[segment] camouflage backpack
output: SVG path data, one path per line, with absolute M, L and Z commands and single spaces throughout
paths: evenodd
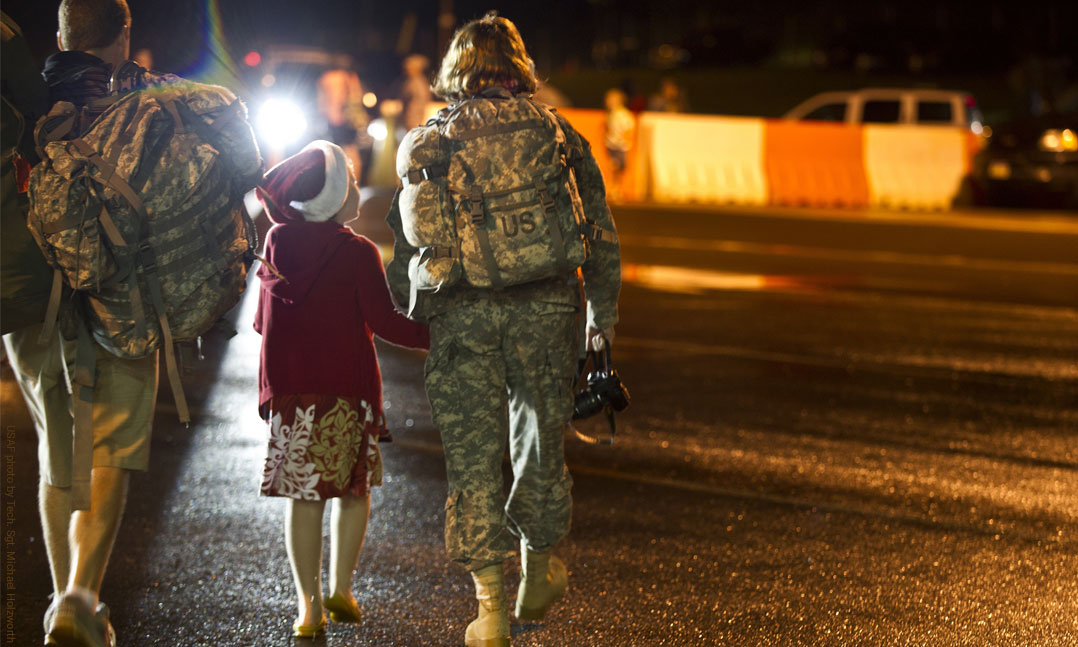
M 410 308 L 414 306 L 416 290 L 437 290 L 462 280 L 475 287 L 496 289 L 566 274 L 580 266 L 588 256 L 587 222 L 570 162 L 583 151 L 571 149 L 553 111 L 524 97 L 515 97 L 500 89 L 449 107 L 428 123 L 407 133 L 398 151 L 396 166 L 403 185 L 399 198 L 403 232 L 409 244 L 419 249 L 409 263 L 409 275 L 413 291 Z
M 243 105 L 226 89 L 172 78 L 120 96 L 85 128 L 79 128 L 80 110 L 62 101 L 38 122 L 37 133 L 42 162 L 33 169 L 30 180 L 30 229 L 56 274 L 48 319 L 54 322 L 61 299 L 61 281 L 73 290 L 79 331 L 118 357 L 142 358 L 162 346 L 181 422 L 190 418 L 180 384 L 173 343 L 197 338 L 239 301 L 256 244 L 253 226 L 243 207 L 242 196 L 260 180 L 262 163 Z

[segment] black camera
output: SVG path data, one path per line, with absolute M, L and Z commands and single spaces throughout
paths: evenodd
M 592 351 L 590 355 L 594 370 L 588 374 L 586 380 L 587 386 L 576 393 L 574 399 L 573 419 L 578 420 L 590 417 L 607 409 L 619 412 L 628 407 L 631 399 L 629 392 L 612 366 L 610 345 L 608 342 L 602 352 L 602 366 L 599 365 L 599 353 Z

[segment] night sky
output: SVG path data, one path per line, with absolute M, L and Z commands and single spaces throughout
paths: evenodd
M 464 0 L 307 0 L 219 0 L 220 21 L 210 18 L 211 0 L 173 0 L 167 3 L 132 0 L 133 48 L 151 47 L 157 69 L 195 76 L 217 61 L 242 69 L 243 53 L 275 44 L 315 45 L 354 55 L 360 75 L 373 86 L 389 84 L 397 75 L 402 54 L 415 51 L 437 60 L 441 45 L 437 23 L 440 5 L 450 5 L 457 25 L 494 7 L 519 25 L 541 74 L 580 68 L 664 68 L 676 70 L 764 66 L 862 69 L 881 74 L 1003 76 L 1033 57 L 1050 61 L 1054 74 L 1076 79 L 1078 2 L 988 0 L 980 3 L 937 3 L 918 0 L 875 2 L 761 0 L 749 3 L 687 1 L 637 2 L 606 0 L 563 2 L 472 2 Z M 56 0 L 6 0 L 2 8 L 22 26 L 39 58 L 55 51 Z M 219 57 L 212 56 L 211 27 L 220 22 Z

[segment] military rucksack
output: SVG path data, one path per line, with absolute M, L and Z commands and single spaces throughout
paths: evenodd
M 409 275 L 413 291 L 410 308 L 414 307 L 415 290 L 437 290 L 463 280 L 470 286 L 497 289 L 570 273 L 582 264 L 588 256 L 587 221 L 571 165 L 584 151 L 571 145 L 552 110 L 523 96 L 515 97 L 504 91 L 496 91 L 450 106 L 425 125 L 408 132 L 397 153 L 397 172 L 402 182 L 399 203 L 403 232 L 409 244 L 419 250 L 409 262 Z
M 62 101 L 38 122 L 37 135 L 42 161 L 31 171 L 29 226 L 50 265 L 57 269 L 49 318 L 55 319 L 61 293 L 60 280 L 74 291 L 75 309 L 82 321 L 79 330 L 87 333 L 103 348 L 120 357 L 140 358 L 162 348 L 181 421 L 189 421 L 172 343 L 197 338 L 239 302 L 256 245 L 254 228 L 242 205 L 242 196 L 261 179 L 261 158 L 242 103 L 226 89 L 172 78 L 120 96 L 86 127 L 79 124 L 85 113 Z

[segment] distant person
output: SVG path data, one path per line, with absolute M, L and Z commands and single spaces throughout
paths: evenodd
M 372 335 L 412 349 L 429 347 L 427 326 L 411 321 L 394 308 L 377 246 L 344 225 L 358 217 L 359 189 L 343 149 L 327 141 L 316 141 L 267 172 L 258 194 L 273 224 L 266 238 L 265 262 L 258 272 L 261 284 L 254 328 L 263 336 L 259 372 L 259 411 L 269 427 L 269 441 L 260 494 L 289 498 L 285 522 L 285 539 L 297 594 L 298 614 L 293 626 L 294 637 L 310 638 L 325 633 L 326 611 L 334 622 L 359 622 L 361 611 L 351 588 L 368 523 L 371 487 L 382 484 L 382 464 L 377 442 L 385 430 L 380 373 Z M 326 500 L 335 500 L 330 525 L 331 540 L 329 597 L 322 599 L 322 520 Z
M 424 124 L 427 120 L 427 109 L 432 97 L 428 75 L 429 58 L 418 54 L 413 54 L 406 57 L 402 64 L 402 70 L 404 74 L 400 95 L 403 106 L 402 121 L 406 131 Z
M 665 77 L 661 80 L 659 92 L 651 96 L 648 103 L 648 110 L 659 112 L 684 113 L 689 111 L 688 99 L 683 88 L 672 77 Z
M 630 78 L 624 78 L 619 87 L 627 98 L 626 106 L 635 116 L 647 108 L 648 99 L 642 92 L 638 91 L 636 83 Z
M 319 110 L 326 121 L 328 138 L 343 149 L 348 157 L 358 178 L 362 175 L 363 169 L 360 143 L 369 123 L 369 118 L 362 103 L 363 93 L 362 84 L 357 74 L 345 66 L 338 66 L 323 73 L 317 83 L 317 99 Z
M 626 97 L 624 92 L 619 89 L 614 88 L 607 91 L 604 99 L 606 110 L 604 125 L 604 144 L 611 161 L 614 172 L 612 181 L 609 187 L 612 200 L 621 200 L 622 185 L 627 161 L 628 153 L 632 146 L 635 129 L 635 118 L 626 106 Z
M 387 276 L 398 298 L 409 301 L 412 316 L 430 322 L 431 349 L 426 368 L 426 390 L 445 451 L 449 493 L 446 505 L 445 540 L 448 557 L 470 571 L 478 602 L 477 617 L 466 627 L 465 642 L 469 647 L 508 647 L 511 638 L 504 586 L 504 563 L 520 555 L 523 575 L 516 595 L 515 616 L 524 621 L 538 620 L 567 591 L 567 566 L 552 553 L 570 529 L 572 481 L 564 461 L 563 434 L 574 410 L 572 389 L 580 344 L 579 318 L 584 318 L 589 347 L 599 348 L 613 340 L 620 280 L 619 249 L 601 173 L 587 143 L 566 119 L 529 99 L 537 87 L 534 66 L 514 23 L 493 13 L 464 25 L 456 32 L 441 65 L 433 90 L 452 104 L 429 125 L 411 131 L 400 146 L 397 169 L 403 181 L 387 219 L 397 241 Z M 508 448 L 514 474 L 507 498 L 502 466 Z M 582 273 L 587 312 L 582 311 L 578 266 Z M 570 190 L 574 176 L 579 198 Z

